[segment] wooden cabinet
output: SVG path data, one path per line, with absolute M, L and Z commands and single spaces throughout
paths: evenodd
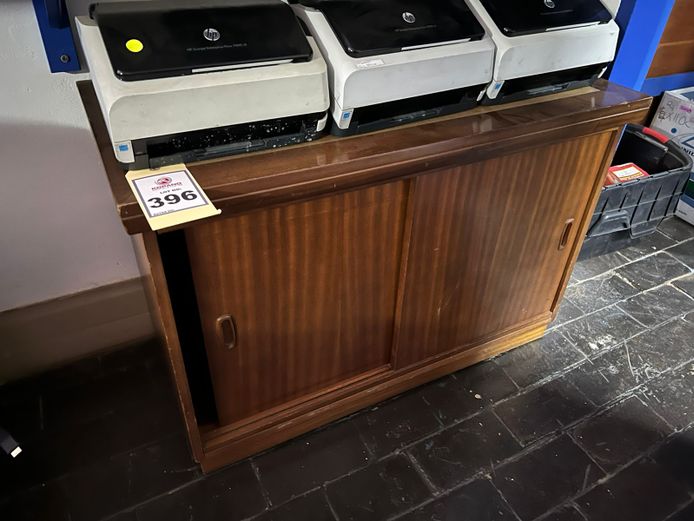
M 644 121 L 651 101 L 647 96 L 601 81 L 595 87 L 494 107 L 480 107 L 463 113 L 347 139 L 326 137 L 309 144 L 192 165 L 188 167 L 223 215 L 157 234 L 151 232 L 116 162 L 91 84 L 82 82 L 79 87 L 123 224 L 138 239 L 140 259 L 155 319 L 166 347 L 193 453 L 206 472 L 225 465 L 411 388 L 540 337 L 555 314 L 578 252 L 623 124 Z
M 410 179 L 199 224 L 186 230 L 186 238 L 218 413 L 221 425 L 230 425 L 338 386 L 349 386 L 362 378 L 401 369 L 451 352 L 471 348 L 496 336 L 551 317 L 563 272 L 578 236 L 576 223 L 580 221 L 605 160 L 612 133 L 606 132 L 480 162 L 420 174 Z

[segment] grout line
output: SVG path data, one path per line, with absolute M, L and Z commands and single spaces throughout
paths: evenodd
M 432 497 L 405 510 L 387 518 L 388 521 L 394 521 L 403 517 L 417 510 L 437 501 L 442 500 L 450 496 L 466 486 L 476 481 L 483 479 L 489 480 L 493 486 L 508 505 L 511 512 L 520 520 L 515 512 L 508 503 L 500 492 L 493 483 L 488 469 L 482 469 L 473 475 L 450 488 L 445 490 L 438 496 Z
M 668 443 L 677 435 L 682 431 L 677 431 L 670 434 L 654 444 L 647 449 L 625 463 L 615 468 L 611 473 L 607 473 L 604 477 L 596 481 L 589 487 L 566 500 L 564 504 L 574 502 L 579 498 L 589 493 L 598 487 L 610 481 L 614 477 L 630 466 L 645 458 L 649 458 L 662 447 Z
M 673 283 L 678 281 L 690 276 L 691 274 L 689 275 L 684 275 L 675 279 L 674 279 L 667 284 L 669 286 L 674 289 L 678 292 L 681 293 L 687 297 L 692 300 L 694 300 L 694 297 L 690 295 L 685 291 L 680 288 Z
M 380 462 L 394 455 L 407 451 L 411 448 L 440 434 L 445 431 L 457 426 L 465 422 L 474 418 L 487 410 L 491 405 L 487 405 L 482 409 L 462 418 L 459 418 L 448 424 L 442 426 L 418 439 L 412 441 L 405 444 L 386 455 L 380 457 L 374 462 Z
M 510 428 L 510 427 L 506 425 L 495 409 L 495 404 L 491 408 L 491 414 L 495 417 L 511 436 L 513 440 L 515 440 L 522 449 L 526 444 L 522 442 Z
M 354 426 L 358 436 L 359 440 L 365 449 L 368 457 L 367 461 L 367 465 L 373 460 L 377 459 L 375 452 L 371 446 L 367 443 L 361 428 L 360 429 L 359 423 L 355 421 L 355 425 Z
M 575 283 L 574 286 L 579 285 L 592 280 L 602 277 L 606 275 L 614 272 L 624 267 L 635 263 L 664 251 L 665 250 L 657 250 L 657 251 L 646 254 L 633 260 L 629 260 L 628 258 L 621 254 L 620 255 L 621 257 L 626 259 L 626 262 L 618 266 L 609 269 L 596 275 L 581 280 Z
M 559 334 L 580 357 L 579 359 L 555 371 L 532 383 L 522 387 L 507 373 L 504 367 L 499 365 L 506 375 L 517 388 L 517 392 L 496 401 L 494 405 L 505 402 L 515 397 L 526 393 L 560 377 L 588 362 L 590 358 L 578 348 L 574 342 L 559 331 L 553 331 L 554 333 Z M 521 349 L 523 346 L 519 346 Z
M 650 457 L 662 447 L 671 441 L 676 436 L 687 429 L 694 424 L 694 419 L 680 429 L 675 429 L 662 439 L 650 446 L 647 450 L 643 451 L 636 456 L 625 463 L 617 467 L 610 473 L 606 473 L 606 476 L 595 482 L 592 486 L 573 497 L 565 503 L 573 502 L 579 497 L 589 492 L 598 486 L 606 483 L 620 472 L 643 458 Z M 692 361 L 689 361 L 663 372 L 659 376 L 665 375 L 668 371 L 673 372 L 676 368 L 680 368 Z M 637 391 L 637 387 L 630 393 L 638 399 L 641 398 L 633 391 Z M 604 410 L 603 414 L 616 405 L 617 402 Z M 659 417 L 660 417 L 648 404 L 644 404 Z M 582 450 L 586 452 L 581 445 L 577 443 Z M 628 396 L 622 400 L 623 401 L 628 400 Z M 639 386 L 640 388 L 646 384 L 644 383 Z M 580 509 L 580 513 L 584 514 Z M 666 424 L 670 425 L 668 421 Z
M 265 502 L 265 510 L 267 510 L 273 506 L 273 504 L 269 496 L 269 493 L 266 488 L 261 478 L 260 471 L 255 461 L 255 458 L 249 458 L 249 463 L 254 474 L 260 487 L 261 493 Z
M 575 501 L 565 503 L 568 505 L 569 504 L 573 506 L 579 514 L 584 521 L 588 521 L 588 517 L 587 516 L 580 507 Z
M 601 416 L 632 397 L 640 399 L 637 393 L 642 392 L 645 388 L 646 384 L 650 383 L 654 380 L 669 373 L 674 375 L 674 371 L 679 369 L 692 362 L 693 358 L 692 359 L 662 372 L 657 373 L 652 377 L 645 380 L 634 387 L 627 390 L 601 405 L 596 404 L 596 409 L 590 413 L 581 417 L 574 421 L 565 425 L 554 431 L 546 434 L 528 444 L 525 448 L 529 449 L 539 442 L 544 442 L 540 445 L 544 445 L 566 433 L 570 438 L 585 451 L 580 443 L 575 440 L 571 434 L 580 424 L 586 423 L 596 417 Z M 649 405 L 644 403 L 645 405 L 668 425 L 672 426 L 660 416 L 655 413 Z M 502 465 L 511 460 L 518 459 L 513 457 L 499 463 Z M 590 459 L 601 469 L 603 468 L 589 455 Z M 529 451 L 523 450 L 524 453 Z M 577 388 L 579 392 L 583 393 Z
M 415 469 L 415 470 L 420 476 L 431 493 L 433 497 L 438 497 L 441 493 L 431 480 L 415 457 L 408 451 L 406 451 L 405 455 L 409 460 Z
M 620 304 L 625 304 L 626 300 L 624 301 L 620 301 L 617 303 L 613 305 L 627 316 L 642 326 L 646 329 L 649 329 L 655 326 L 649 326 L 643 322 L 642 322 L 635 317 L 630 313 L 622 307 L 621 308 Z M 633 298 L 637 296 L 643 295 L 645 292 L 644 293 L 640 293 L 630 298 Z
M 488 404 L 483 408 L 465 417 L 457 419 L 453 422 L 442 427 L 404 445 L 394 451 L 375 460 L 374 463 L 380 462 L 390 457 L 401 453 L 407 451 L 416 445 L 435 437 L 445 431 L 449 430 L 475 418 L 486 412 L 490 412 L 496 416 L 493 410 L 494 406 L 509 400 L 514 397 L 528 392 L 541 385 L 532 386 L 524 389 L 519 393 L 506 397 L 492 404 Z M 559 429 L 547 434 L 528 444 L 524 445 L 520 443 L 521 449 L 517 454 L 523 453 L 524 454 L 532 447 L 542 441 L 538 446 L 542 446 L 551 441 L 546 439 L 552 435 L 560 431 L 563 427 Z M 517 459 L 514 455 L 493 466 L 497 467 L 509 461 Z M 501 423 L 510 433 L 510 429 L 502 422 Z
M 694 236 L 693 236 L 686 239 L 680 241 L 676 241 L 676 244 L 667 247 L 660 251 L 662 251 L 669 250 L 686 243 L 690 241 L 694 241 Z M 676 239 L 671 239 L 674 240 Z
M 687 265 L 669 253 L 666 252 L 667 249 L 675 247 L 683 243 L 678 243 L 667 248 L 652 252 L 618 266 L 609 269 L 603 272 L 588 278 L 579 281 L 572 285 L 575 287 L 582 284 L 605 276 L 611 274 L 625 267 L 643 260 L 657 255 L 661 253 L 667 253 L 667 256 L 670 257 L 687 268 L 691 274 L 693 270 Z M 687 274 L 681 276 L 687 276 Z M 629 284 L 633 286 L 630 282 Z M 581 309 L 578 305 L 579 309 Z
M 535 518 L 531 521 L 544 521 L 548 519 L 548 518 L 561 510 L 570 506 L 574 506 L 573 502 L 566 501 L 554 507 Z M 583 516 L 582 514 L 579 510 L 579 515 Z
M 201 475 L 190 481 L 145 499 L 137 503 L 130 505 L 124 509 L 101 518 L 100 521 L 106 521 L 115 517 L 124 512 L 133 512 L 138 518 L 137 510 L 146 505 L 154 502 L 163 497 L 171 495 L 187 488 L 205 479 L 205 475 Z
M 587 359 L 593 360 L 613 350 L 624 343 L 653 330 L 658 327 L 661 327 L 666 324 L 684 316 L 684 314 L 671 317 L 660 323 L 655 326 L 645 328 L 628 337 L 621 339 L 616 343 L 607 347 L 598 350 L 589 356 L 585 355 Z M 616 307 L 618 303 L 616 303 L 606 307 Z M 624 315 L 633 320 L 636 320 L 627 314 Z M 603 311 L 607 308 L 603 308 L 595 312 Z M 623 311 L 619 308 L 620 311 Z
M 573 437 L 571 432 L 567 432 L 567 434 L 571 440 L 578 448 L 588 459 L 591 462 L 596 466 L 599 471 L 603 472 L 604 475 L 608 475 L 609 471 L 601 465 L 596 460 L 582 444 L 578 443 L 574 437 Z M 584 478 L 584 483 L 581 489 L 581 492 L 585 491 L 586 489 L 587 482 L 590 471 L 588 466 Z M 620 404 L 612 406 L 615 407 Z
M 653 414 L 663 422 L 670 430 L 671 433 L 677 431 L 677 427 L 673 425 L 652 407 L 651 408 L 650 401 L 646 397 L 645 392 L 646 390 L 645 387 L 643 389 L 639 389 L 639 394 L 635 393 L 634 396 L 637 399 Z M 662 375 L 666 375 L 663 372 Z
M 660 252 L 661 253 L 662 253 L 669 257 L 675 261 L 679 264 L 685 267 L 689 272 L 690 275 L 693 271 L 691 267 L 673 255 L 665 249 Z M 686 241 L 673 246 L 673 247 L 678 246 L 685 243 Z
M 588 519 L 584 512 L 583 512 L 575 501 L 579 498 L 601 485 L 608 482 L 615 476 L 628 467 L 644 458 L 652 456 L 658 450 L 690 425 L 678 431 L 672 432 L 657 442 L 652 445 L 647 449 L 625 463 L 617 467 L 611 472 L 605 472 L 605 476 L 594 482 L 588 487 L 580 491 L 556 507 L 542 514 L 534 521 L 539 521 L 556 511 L 568 505 L 574 506 L 585 519 Z M 601 466 L 597 464 L 591 455 L 569 435 L 572 440 L 586 456 L 602 470 L 604 471 Z
M 494 484 L 493 480 L 490 480 L 492 485 L 501 498 L 503 502 L 507 507 L 508 509 L 516 519 L 518 521 L 522 521 L 520 515 L 516 511 L 511 504 L 506 498 L 502 491 Z
M 670 514 L 666 516 L 666 518 L 662 521 L 667 521 L 673 519 L 679 514 L 694 503 L 694 501 L 690 501 Z
M 295 500 L 301 499 L 311 494 L 316 492 L 322 488 L 320 486 L 316 486 L 299 494 L 292 496 L 288 499 L 279 504 L 270 506 L 271 507 L 266 506 L 263 510 L 243 519 L 243 521 L 251 521 L 260 517 L 268 513 L 274 511 Z
M 625 261 L 625 264 L 630 262 L 630 259 L 622 253 L 621 252 L 620 250 L 617 250 L 615 253 Z
M 322 493 L 324 498 L 333 517 L 336 521 L 339 521 L 339 517 L 337 513 L 328 496 L 327 491 L 324 487 L 321 487 Z
M 516 390 L 514 394 L 514 395 L 518 393 L 522 388 L 515 381 L 507 372 L 505 368 L 501 365 L 496 362 L 496 360 L 491 361 L 502 371 L 504 376 L 512 383 Z M 524 346 L 519 346 L 522 347 Z M 494 402 L 497 403 L 499 402 Z

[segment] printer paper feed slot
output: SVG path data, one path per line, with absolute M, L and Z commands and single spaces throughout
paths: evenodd
M 354 109 L 350 124 L 347 129 L 341 129 L 334 125 L 332 134 L 343 135 L 379 130 L 401 124 L 405 124 L 421 120 L 450 114 L 471 108 L 476 106 L 479 95 L 486 85 L 479 85 L 472 87 L 459 89 L 369 106 Z
M 135 141 L 133 145 L 135 153 L 135 164 L 129 168 L 152 168 L 179 163 L 185 163 L 267 149 L 277 148 L 316 139 L 321 133 L 317 130 L 319 121 L 326 116 L 324 112 L 302 116 L 297 116 L 190 132 Z
M 485 103 L 490 103 L 508 102 L 562 91 L 591 85 L 599 76 L 606 66 L 606 62 L 599 64 L 525 77 L 506 80 L 495 98 L 491 100 L 486 99 Z

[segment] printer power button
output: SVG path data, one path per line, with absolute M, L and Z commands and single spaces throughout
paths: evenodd
M 142 51 L 144 47 L 143 43 L 140 40 L 136 39 L 129 39 L 125 44 L 126 49 L 134 53 L 138 53 Z

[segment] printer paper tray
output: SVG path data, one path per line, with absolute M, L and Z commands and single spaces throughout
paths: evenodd
M 478 85 L 384 103 L 356 108 L 352 117 L 350 125 L 347 129 L 340 129 L 335 123 L 332 128 L 332 133 L 339 136 L 349 135 L 374 131 L 454 113 L 475 107 L 480 94 L 487 85 Z
M 325 112 L 227 126 L 137 140 L 132 143 L 136 162 L 124 166 L 130 169 L 151 168 L 180 163 L 185 163 L 262 150 L 271 149 L 313 140 L 319 136 L 318 123 L 326 114 Z
M 598 77 L 600 73 L 608 64 L 600 63 L 561 71 L 557 71 L 543 74 L 506 80 L 495 99 L 484 98 L 483 104 L 493 104 L 505 102 L 509 102 L 591 85 Z

